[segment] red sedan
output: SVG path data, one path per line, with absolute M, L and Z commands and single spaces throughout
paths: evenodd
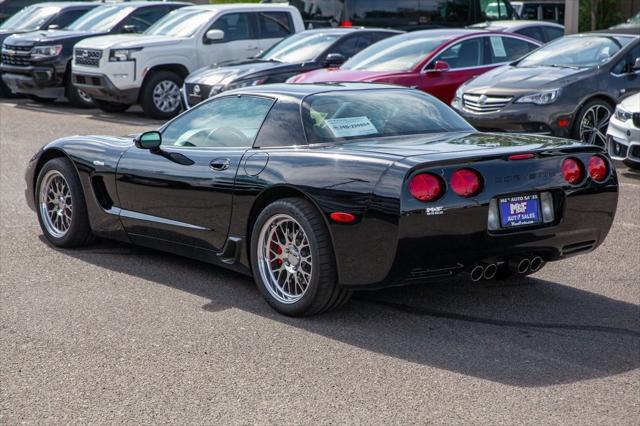
M 332 82 L 382 82 L 418 88 L 437 97 L 449 105 L 458 87 L 468 80 L 501 65 L 511 62 L 536 49 L 541 45 L 539 41 L 523 36 L 514 34 L 463 29 L 442 29 L 411 32 L 385 39 L 361 51 L 339 68 L 317 70 L 292 77 L 288 82 L 301 83 Z

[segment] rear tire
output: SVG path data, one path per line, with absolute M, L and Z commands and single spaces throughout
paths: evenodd
M 146 116 L 156 119 L 167 119 L 172 118 L 180 113 L 182 109 L 180 94 L 180 88 L 183 83 L 183 79 L 175 73 L 168 71 L 156 71 L 149 76 L 143 87 L 141 97 L 141 106 Z
M 80 180 L 74 167 L 70 160 L 66 158 L 55 158 L 45 163 L 39 173 L 36 185 L 35 200 L 39 223 L 44 234 L 48 241 L 55 246 L 63 248 L 82 246 L 92 241 L 93 237 L 90 228 L 84 195 Z
M 75 107 L 80 108 L 91 108 L 95 107 L 93 100 L 83 91 L 74 86 L 69 79 L 67 83 L 66 90 L 66 96 L 70 104 Z
M 106 101 L 102 100 L 94 99 L 93 102 L 101 111 L 109 113 L 120 113 L 124 112 L 129 109 L 131 105 L 122 103 Z
M 322 218 L 312 204 L 300 198 L 286 198 L 271 203 L 262 211 L 256 220 L 251 239 L 251 257 L 253 274 L 257 286 L 265 299 L 276 311 L 288 316 L 305 316 L 317 314 L 335 309 L 347 302 L 352 292 L 337 283 L 335 260 L 328 230 Z

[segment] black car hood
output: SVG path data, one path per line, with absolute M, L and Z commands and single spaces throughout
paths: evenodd
M 408 136 L 401 136 L 359 140 L 337 145 L 336 148 L 346 151 L 364 151 L 401 157 L 408 157 L 424 155 L 460 153 L 462 154 L 473 151 L 491 151 L 498 154 L 509 153 L 525 150 L 551 149 L 581 145 L 573 140 L 543 136 L 514 134 L 487 133 L 475 132 L 452 132 L 450 133 L 439 133 Z
M 208 85 L 228 84 L 233 81 L 244 80 L 250 78 L 258 78 L 263 76 L 297 71 L 309 64 L 299 63 L 284 63 L 272 61 L 250 60 L 222 64 L 219 66 L 212 66 L 199 69 L 190 74 L 185 83 L 194 83 Z
M 515 94 L 535 92 L 542 90 L 559 88 L 575 81 L 592 75 L 595 71 L 592 69 L 579 69 L 563 67 L 516 67 L 507 65 L 493 70 L 481 75 L 474 79 L 465 86 L 464 92 L 500 94 Z
M 103 34 L 84 31 L 52 30 L 43 30 L 41 31 L 36 31 L 20 34 L 12 35 L 6 42 L 15 45 L 32 45 L 44 43 L 48 44 L 56 42 L 72 42 L 75 40 L 80 40 L 89 36 L 95 36 Z

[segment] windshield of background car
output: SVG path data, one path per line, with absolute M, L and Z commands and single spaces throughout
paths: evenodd
M 145 34 L 187 38 L 193 35 L 215 15 L 215 11 L 208 11 L 188 9 L 178 9 L 165 16 L 145 31 Z
M 403 135 L 415 135 L 444 132 L 475 131 L 468 123 L 444 104 L 436 99 L 419 91 L 386 89 L 388 90 L 368 90 L 328 92 L 309 96 L 305 100 L 302 112 L 305 130 L 309 143 L 324 143 L 367 138 L 376 138 Z
M 634 39 L 630 37 L 590 35 L 584 36 L 576 36 L 564 37 L 550 43 L 540 48 L 520 61 L 516 66 L 523 67 L 549 66 L 556 67 L 577 67 L 579 68 L 596 66 L 607 62 L 624 47 Z
M 38 29 L 54 15 L 60 11 L 60 7 L 54 6 L 36 6 L 25 7 L 0 25 L 0 29 L 7 30 L 5 29 L 25 31 Z
M 260 59 L 294 63 L 310 61 L 314 59 L 337 40 L 340 36 L 339 34 L 313 33 L 309 34 L 299 33 L 284 39 L 260 55 Z
M 430 36 L 423 33 L 409 33 L 401 35 L 390 37 L 374 44 L 355 55 L 341 66 L 341 69 L 354 70 L 387 71 L 410 71 L 426 58 L 425 57 L 436 49 L 444 42 L 451 39 L 451 35 L 443 35 L 436 37 Z
M 136 8 L 131 6 L 121 7 L 123 6 L 101 6 L 92 10 L 68 26 L 67 30 L 98 32 L 108 32 L 131 13 Z

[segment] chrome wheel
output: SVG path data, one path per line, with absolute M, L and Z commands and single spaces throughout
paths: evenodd
M 258 266 L 262 282 L 273 297 L 280 302 L 287 304 L 295 303 L 303 297 L 310 285 L 312 274 L 312 257 L 310 243 L 308 237 L 300 224 L 290 216 L 285 214 L 279 214 L 270 218 L 263 226 L 260 232 L 257 250 Z
M 161 111 L 167 113 L 174 111 L 180 107 L 180 91 L 178 85 L 174 82 L 170 80 L 162 80 L 153 88 L 153 101 L 155 106 Z
M 71 225 L 73 210 L 73 206 L 70 187 L 62 174 L 56 170 L 51 170 L 46 173 L 41 182 L 39 197 L 39 208 L 42 221 L 48 233 L 56 238 L 61 238 L 67 233 Z
M 602 146 L 606 146 L 606 136 L 607 128 L 611 115 L 611 111 L 604 105 L 597 104 L 590 107 L 583 116 L 580 125 L 580 139 L 586 143 Z
M 78 96 L 85 102 L 88 103 L 92 103 L 93 101 L 91 97 L 85 92 L 79 89 L 76 89 L 77 91 Z

